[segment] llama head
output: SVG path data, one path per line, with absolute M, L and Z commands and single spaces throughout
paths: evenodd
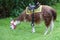
M 19 21 L 15 20 L 17 21 L 12 20 L 10 23 L 10 27 L 11 29 L 15 29 L 17 24 L 21 22 Z

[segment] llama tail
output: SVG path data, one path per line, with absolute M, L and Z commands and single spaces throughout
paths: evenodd
M 57 11 L 53 10 L 52 11 L 53 20 L 56 20 L 57 16 L 56 12 Z

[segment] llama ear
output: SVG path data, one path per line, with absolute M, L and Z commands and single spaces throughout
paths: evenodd
M 42 3 L 37 2 L 36 6 L 37 5 L 40 5 Z
M 10 18 L 10 20 L 13 20 L 13 18 Z
M 29 8 L 31 5 L 31 3 L 29 3 Z

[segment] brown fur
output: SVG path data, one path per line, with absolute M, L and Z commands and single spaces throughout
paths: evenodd
M 48 27 L 53 17 L 53 20 L 57 19 L 56 18 L 56 11 L 51 7 L 46 5 L 42 5 L 42 12 L 35 13 L 34 16 L 34 22 L 37 23 L 41 23 L 39 22 L 43 19 L 44 20 L 47 27 Z M 31 21 L 32 19 L 32 14 L 26 14 L 26 10 L 25 9 L 22 13 L 16 20 L 22 21 L 26 20 L 27 21 Z

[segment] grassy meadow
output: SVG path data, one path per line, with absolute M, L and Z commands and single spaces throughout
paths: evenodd
M 10 27 L 10 18 L 8 18 L 0 19 L 0 40 L 60 40 L 60 3 L 55 4 L 57 5 L 51 6 L 56 9 L 57 13 L 57 18 L 55 22 L 54 23 L 54 29 L 52 33 L 50 35 L 49 33 L 46 35 L 45 36 L 43 35 L 45 30 L 45 26 L 44 23 L 42 23 L 39 25 L 35 25 L 36 32 L 34 33 L 31 32 L 32 28 L 29 22 L 23 22 L 20 24 L 16 26 L 18 27 L 14 30 L 11 30 Z

